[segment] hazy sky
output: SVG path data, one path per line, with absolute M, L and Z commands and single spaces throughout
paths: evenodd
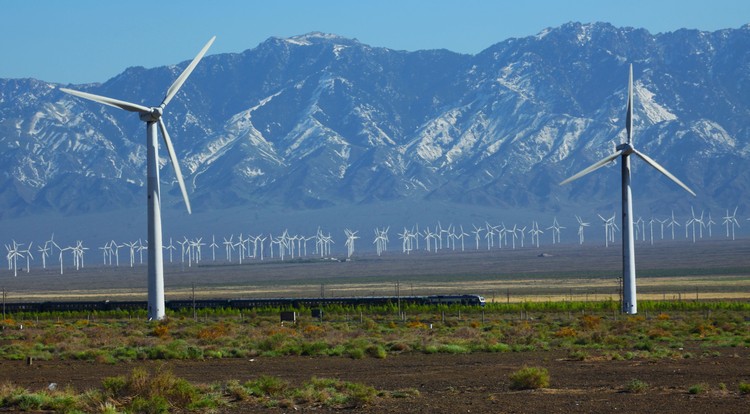
M 190 60 L 213 34 L 218 37 L 208 54 L 240 52 L 254 47 L 269 37 L 288 37 L 314 31 L 338 34 L 370 45 L 402 50 L 434 49 L 443 48 L 457 52 L 473 54 L 510 37 L 532 36 L 547 27 L 555 27 L 571 21 L 588 22 L 604 21 L 619 26 L 642 27 L 653 33 L 667 32 L 682 28 L 712 31 L 725 28 L 737 28 L 750 22 L 750 0 L 633 0 L 621 1 L 599 0 L 530 0 L 520 1 L 484 0 L 381 0 L 369 1 L 347 0 L 212 1 L 198 0 L 124 1 L 90 0 L 0 0 L 0 78 L 35 78 L 51 82 L 68 83 L 104 82 L 130 66 L 154 67 Z

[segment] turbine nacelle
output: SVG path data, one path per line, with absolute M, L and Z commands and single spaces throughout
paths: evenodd
M 621 155 L 626 156 L 636 152 L 635 149 L 632 144 L 628 143 L 624 143 L 622 144 L 621 144 L 616 147 L 616 151 L 620 152 Z
M 139 116 L 142 122 L 158 122 L 163 114 L 163 109 L 162 105 L 157 107 L 152 107 L 150 112 L 139 112 Z

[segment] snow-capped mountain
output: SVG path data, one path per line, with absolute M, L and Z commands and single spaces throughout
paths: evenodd
M 284 39 L 274 37 L 242 53 L 206 56 L 163 116 L 173 140 L 195 212 L 246 206 L 254 208 L 277 206 L 299 210 L 380 204 L 384 202 L 427 203 L 439 201 L 463 205 L 565 212 L 583 205 L 612 210 L 619 204 L 619 168 L 607 168 L 565 187 L 558 182 L 610 153 L 623 138 L 628 64 L 635 65 L 635 144 L 698 192 L 697 200 L 648 167 L 635 161 L 634 189 L 638 209 L 662 208 L 671 204 L 722 207 L 746 204 L 750 177 L 750 25 L 711 33 L 689 30 L 654 35 L 642 29 L 618 28 L 605 23 L 588 24 L 570 23 L 529 37 L 502 41 L 473 56 L 442 50 L 407 52 L 374 47 L 334 35 L 315 33 Z M 0 220 L 46 213 L 79 214 L 142 206 L 145 192 L 145 126 L 135 115 L 63 94 L 52 84 L 32 79 L 0 79 Z M 187 62 L 172 66 L 149 69 L 130 68 L 103 84 L 67 85 L 75 89 L 154 106 Z M 162 169 L 163 203 L 181 209 L 179 190 L 169 168 Z M 162 166 L 169 162 L 162 151 Z

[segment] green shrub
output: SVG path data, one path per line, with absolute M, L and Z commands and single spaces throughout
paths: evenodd
M 327 407 L 338 408 L 356 408 L 371 402 L 377 394 L 376 390 L 372 387 L 361 384 L 348 382 L 335 379 L 321 378 L 313 378 L 294 392 L 294 398 L 300 403 L 316 403 Z
M 102 382 L 102 386 L 105 393 L 108 397 L 114 398 L 118 398 L 121 394 L 126 388 L 127 384 L 127 379 L 123 376 L 118 376 L 114 377 L 109 377 L 105 378 Z
M 538 367 L 524 367 L 510 375 L 510 388 L 513 390 L 525 390 L 545 388 L 549 386 L 550 377 L 547 369 Z
M 148 398 L 137 396 L 131 402 L 128 411 L 141 414 L 165 414 L 169 413 L 170 406 L 166 399 L 159 396 L 155 396 Z
M 350 358 L 355 359 L 360 359 L 364 358 L 365 354 L 365 350 L 361 348 L 357 347 L 358 348 L 349 348 L 346 352 L 346 353 Z
M 329 348 L 328 344 L 322 341 L 314 341 L 310 342 L 305 342 L 300 345 L 300 354 L 303 355 L 310 356 L 325 355 Z
M 569 353 L 568 358 L 575 361 L 585 361 L 589 357 L 587 352 L 582 350 L 574 350 Z
M 50 400 L 49 396 L 43 394 L 37 393 L 25 393 L 27 394 L 22 394 L 13 399 L 12 404 L 13 406 L 17 406 L 19 408 L 23 411 L 37 411 L 42 409 L 46 407 Z
M 640 393 L 645 392 L 648 388 L 649 387 L 647 383 L 641 380 L 636 379 L 632 379 L 626 386 L 625 391 L 631 393 Z
M 689 394 L 695 395 L 704 393 L 708 388 L 709 387 L 705 384 L 698 384 L 691 386 L 688 390 Z
M 371 345 L 366 349 L 366 353 L 373 358 L 384 359 L 387 357 L 387 352 L 382 345 Z
M 490 352 L 510 352 L 512 349 L 510 345 L 503 343 L 497 343 L 488 346 L 487 349 Z
M 750 394 L 750 383 L 740 382 L 739 385 L 739 392 L 744 395 L 749 394 Z
M 281 397 L 290 386 L 287 382 L 280 378 L 266 375 L 262 375 L 258 379 L 251 381 L 245 382 L 245 388 L 247 388 L 252 395 L 259 397 Z
M 455 354 L 465 354 L 470 352 L 470 349 L 464 346 L 456 344 L 443 344 L 438 347 L 438 352 L 442 353 Z

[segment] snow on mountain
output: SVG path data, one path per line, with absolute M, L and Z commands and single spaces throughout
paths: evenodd
M 561 188 L 556 183 L 606 155 L 623 140 L 628 65 L 633 62 L 635 74 L 635 144 L 697 191 L 699 200 L 691 200 L 665 179 L 636 164 L 639 206 L 653 209 L 671 199 L 674 203 L 723 206 L 748 203 L 742 189 L 750 187 L 747 165 L 750 149 L 750 26 L 713 32 L 685 30 L 655 35 L 641 29 L 619 28 L 603 23 L 587 24 L 571 23 L 525 38 L 504 40 L 473 56 L 441 50 L 409 52 L 375 48 L 336 35 L 312 33 L 285 39 L 272 38 L 242 53 L 206 56 L 163 116 L 180 158 L 195 210 L 211 211 L 244 206 L 283 206 L 300 210 L 342 206 L 364 206 L 398 200 L 416 205 L 440 200 L 466 206 L 496 205 L 504 208 L 558 210 L 583 203 L 611 208 L 616 175 L 605 171 Z M 48 212 L 70 214 L 141 205 L 145 180 L 143 124 L 130 114 L 61 94 L 55 85 L 32 79 L 0 79 L 0 161 L 5 167 L 0 178 L 2 219 Z M 136 102 L 155 101 L 185 63 L 153 69 L 131 68 L 103 84 L 77 85 L 73 88 Z M 181 201 L 174 177 L 167 167 L 162 172 L 165 204 L 177 206 Z

